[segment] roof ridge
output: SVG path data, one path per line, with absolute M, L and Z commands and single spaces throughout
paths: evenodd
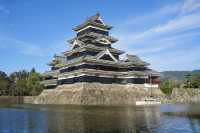
M 97 19 L 101 16 L 99 12 L 96 13 L 96 14 L 86 19 L 86 21 L 93 20 Z

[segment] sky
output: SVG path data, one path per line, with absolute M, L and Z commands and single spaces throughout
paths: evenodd
M 125 51 L 129 54 L 136 54 L 142 59 L 150 63 L 150 68 L 160 71 L 173 70 L 189 70 L 200 69 L 200 0 L 117 0 L 36 0 L 0 0 L 0 70 L 5 72 L 10 73 L 24 69 L 29 70 L 34 67 L 38 72 L 43 72 L 49 69 L 47 65 L 51 60 L 54 55 L 69 50 L 70 46 L 66 41 L 76 36 L 72 28 L 73 28 L 83 22 L 88 17 L 100 12 L 105 23 L 115 27 L 110 31 L 110 35 L 120 40 L 112 46 Z M 122 58 L 126 57 L 122 54 Z

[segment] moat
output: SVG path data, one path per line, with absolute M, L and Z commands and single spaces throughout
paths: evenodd
M 24 133 L 144 133 L 148 132 L 153 133 L 198 133 L 200 130 L 200 106 L 192 104 L 169 104 L 154 106 L 139 106 L 135 107 L 133 106 L 119 107 L 97 106 L 80 106 L 58 105 L 25 105 L 18 105 L 0 106 L 0 133 L 11 133 L 15 132 Z

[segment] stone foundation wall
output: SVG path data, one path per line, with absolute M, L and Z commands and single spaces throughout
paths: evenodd
M 33 97 L 25 97 L 24 100 L 25 103 L 44 104 L 64 104 L 85 105 L 134 105 L 136 100 L 141 100 L 147 97 L 148 97 L 152 96 L 160 98 L 165 96 L 164 95 L 159 89 L 145 90 L 143 85 L 135 84 L 119 85 L 121 84 L 111 84 L 91 83 L 75 83 L 77 84 L 64 85 L 60 86 L 55 89 L 51 90 L 44 90 L 39 96 Z
M 194 89 L 190 88 L 186 89 L 180 88 L 174 88 L 172 92 L 171 97 L 172 102 L 181 103 L 200 103 L 200 89 Z
M 0 96 L 0 105 L 4 105 L 17 104 L 22 104 L 24 101 L 23 102 L 24 98 L 23 96 Z

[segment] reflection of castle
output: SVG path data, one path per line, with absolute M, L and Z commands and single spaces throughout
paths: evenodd
M 46 111 L 36 111 L 30 112 L 30 111 L 26 114 L 27 118 L 23 124 L 26 125 L 27 131 L 32 132 L 38 132 L 63 133 L 144 133 L 161 132 L 164 130 L 160 130 L 161 118 L 161 113 L 158 107 L 142 107 L 137 108 L 127 107 L 93 107 L 69 106 L 55 106 L 51 105 L 53 106 L 48 106 L 36 109 L 43 109 Z M 19 122 L 14 124 L 19 125 Z
M 53 60 L 49 64 L 52 70 L 48 72 L 44 73 L 45 80 L 42 83 L 48 88 L 54 87 L 58 85 L 65 84 L 72 84 L 78 82 L 98 82 L 106 84 L 115 83 L 121 84 L 134 83 L 134 84 L 157 83 L 160 74 L 152 70 L 147 67 L 149 64 L 143 61 L 135 55 L 127 55 L 127 60 L 120 60 L 118 56 L 125 52 L 114 48 L 110 45 L 118 41 L 116 38 L 109 36 L 109 31 L 112 27 L 104 23 L 104 22 L 101 18 L 99 13 L 89 18 L 83 23 L 75 28 L 74 29 L 78 36 L 68 41 L 71 45 L 71 50 L 64 52 L 62 56 L 55 56 Z

